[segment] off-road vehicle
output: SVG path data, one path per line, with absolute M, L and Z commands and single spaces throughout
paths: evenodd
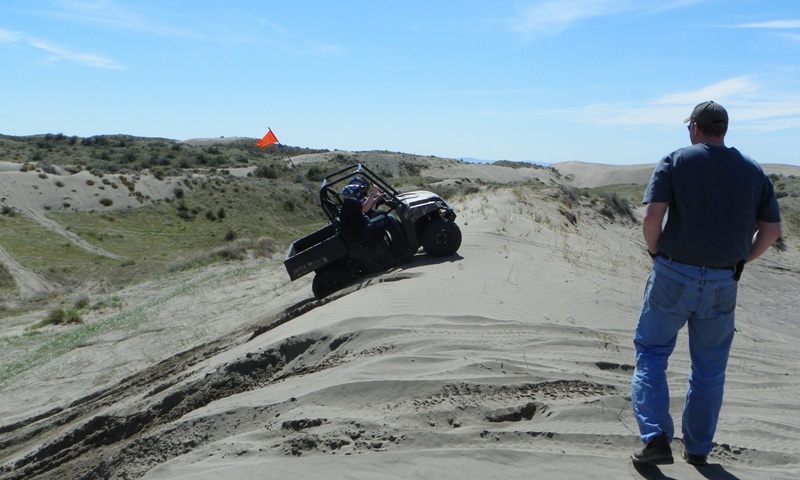
M 330 224 L 292 243 L 283 263 L 292 281 L 312 272 L 316 272 L 311 286 L 315 297 L 321 299 L 366 276 L 392 267 L 403 261 L 408 261 L 422 248 L 429 255 L 436 257 L 452 256 L 458 251 L 462 238 L 460 229 L 455 222 L 456 212 L 438 195 L 428 191 L 416 191 L 400 193 L 382 178 L 363 165 L 355 164 L 342 169 L 324 178 L 319 191 L 320 204 Z M 384 200 L 375 214 L 394 216 L 402 227 L 393 233 L 389 228 L 380 241 L 357 245 L 347 241 L 339 224 L 339 211 L 343 202 L 341 195 L 342 188 L 355 177 L 375 185 L 384 193 Z M 400 252 L 392 248 L 392 242 L 399 242 L 407 246 Z M 404 235 L 404 239 L 390 237 L 394 235 Z

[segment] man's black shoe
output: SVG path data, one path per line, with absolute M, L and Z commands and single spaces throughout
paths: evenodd
M 673 464 L 674 460 L 667 436 L 663 434 L 652 440 L 644 447 L 635 451 L 632 456 L 633 463 L 639 465 L 660 465 Z
M 688 463 L 692 465 L 699 466 L 704 466 L 708 465 L 707 456 L 703 455 L 697 455 L 691 454 L 685 451 L 683 453 L 683 459 Z

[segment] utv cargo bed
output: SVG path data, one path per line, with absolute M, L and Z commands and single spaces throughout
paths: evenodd
M 348 248 L 344 240 L 334 224 L 332 223 L 292 243 L 284 261 L 284 265 L 292 281 L 318 269 L 334 262 L 348 255 Z

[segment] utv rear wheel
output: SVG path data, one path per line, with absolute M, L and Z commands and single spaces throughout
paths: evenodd
M 460 229 L 457 224 L 442 218 L 438 218 L 431 221 L 426 227 L 423 233 L 422 244 L 426 252 L 430 255 L 436 257 L 442 257 L 454 255 L 458 250 L 461 244 L 462 236 Z
M 312 291 L 316 299 L 321 299 L 349 285 L 352 281 L 352 277 L 346 269 L 339 267 L 330 267 L 316 272 L 315 276 L 312 282 Z

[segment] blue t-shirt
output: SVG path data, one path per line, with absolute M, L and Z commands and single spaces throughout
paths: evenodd
M 663 158 L 654 170 L 643 199 L 643 203 L 660 202 L 669 203 L 667 219 L 658 243 L 659 251 L 681 262 L 714 267 L 730 267 L 748 257 L 757 221 L 780 223 L 779 207 L 771 182 L 757 163 L 734 148 L 701 144 L 680 149 Z

